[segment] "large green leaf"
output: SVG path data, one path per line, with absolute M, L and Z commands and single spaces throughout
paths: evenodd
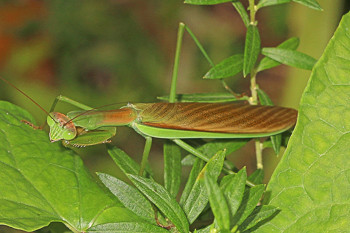
M 302 97 L 297 124 L 284 156 L 275 171 L 268 186 L 267 192 L 271 194 L 270 203 L 282 211 L 269 222 L 258 229 L 257 232 L 348 232 L 350 228 L 350 178 L 350 152 L 349 148 L 350 140 L 350 12 L 342 20 L 339 27 L 327 47 L 323 55 L 313 69 L 310 80 Z
M 127 209 L 105 189 L 99 186 L 85 168 L 81 159 L 71 150 L 65 148 L 59 143 L 50 143 L 47 133 L 40 130 L 36 130 L 22 123 L 23 119 L 33 121 L 32 117 L 27 112 L 16 106 L 0 100 L 0 224 L 27 231 L 32 231 L 43 227 L 52 222 L 62 222 L 72 229 L 82 232 L 98 224 L 126 221 L 136 221 L 140 219 Z

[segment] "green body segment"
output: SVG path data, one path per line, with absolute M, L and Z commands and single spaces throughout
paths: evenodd
M 82 127 L 88 130 L 93 130 L 101 127 L 129 125 L 131 123 L 137 118 L 137 112 L 132 108 L 128 107 L 124 107 L 116 110 L 100 111 L 95 110 L 89 111 L 74 111 L 67 114 L 68 118 L 72 119 L 73 123 L 77 126 Z

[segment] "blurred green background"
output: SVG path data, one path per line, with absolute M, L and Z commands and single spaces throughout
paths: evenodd
M 26 0 L 2 0 L 0 4 L 0 75 L 12 82 L 48 110 L 57 95 L 62 94 L 85 104 L 95 107 L 117 102 L 155 102 L 157 96 L 165 95 L 169 92 L 175 48 L 178 23 L 183 22 L 190 27 L 199 39 L 215 63 L 235 53 L 243 51 L 245 32 L 245 27 L 231 4 L 222 4 L 214 6 L 194 6 L 183 4 L 183 0 L 111 0 L 107 1 L 93 0 L 80 1 L 76 0 L 65 1 L 61 0 L 42 1 Z M 263 47 L 274 46 L 293 35 L 301 38 L 299 50 L 317 58 L 321 55 L 342 15 L 350 9 L 349 0 L 318 0 L 325 11 L 318 12 L 294 3 L 261 9 L 257 16 Z M 276 104 L 296 108 L 310 72 L 280 66 L 261 73 L 257 77 L 260 87 L 268 93 Z M 187 33 L 185 35 L 180 58 L 180 68 L 178 82 L 178 93 L 220 92 L 223 88 L 218 81 L 210 81 L 200 78 L 211 68 Z M 120 177 L 119 170 L 107 154 L 104 145 L 77 150 L 92 172 L 101 171 Z M 124 150 L 136 160 L 140 161 L 144 143 L 144 139 L 128 127 L 120 127 L 113 143 Z M 42 124 L 46 117 L 44 113 L 18 92 L 4 83 L 0 81 L 0 99 L 9 101 L 26 109 L 35 116 L 38 124 Z M 255 171 L 255 161 L 254 146 L 248 145 L 230 157 L 238 167 L 247 166 L 249 172 Z M 151 153 L 150 162 L 158 180 L 162 181 L 162 140 L 155 140 Z M 249 80 L 238 76 L 227 81 L 236 92 L 249 92 Z M 273 153 L 264 153 L 267 180 L 278 160 Z M 59 104 L 56 109 L 64 113 L 75 108 L 65 104 Z M 16 232 L 8 228 L 0 228 L 0 232 Z M 246 7 L 248 1 L 242 1 Z

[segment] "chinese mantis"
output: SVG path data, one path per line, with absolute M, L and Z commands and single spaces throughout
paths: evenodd
M 187 138 L 255 138 L 275 135 L 287 130 L 295 124 L 297 116 L 297 111 L 293 109 L 276 106 L 266 106 L 237 103 L 148 103 L 129 104 L 119 109 L 106 111 L 100 111 L 63 96 L 58 96 L 55 100 L 52 111 L 58 101 L 62 101 L 74 105 L 82 110 L 70 112 L 66 115 L 58 112 L 49 111 L 47 118 L 47 123 L 50 128 L 49 134 L 51 142 L 62 141 L 64 145 L 68 145 L 80 147 L 110 142 L 110 140 L 116 133 L 116 126 L 128 126 L 134 129 L 138 133 L 145 137 L 146 141 L 140 173 L 143 174 L 143 170 L 147 160 L 152 141 L 152 137 L 170 139 L 184 149 L 206 161 L 209 159 L 181 140 Z M 172 86 L 170 96 L 170 102 L 174 102 L 176 83 L 178 56 L 179 46 L 177 49 Z M 38 105 L 36 102 L 8 81 L 0 77 L 4 81 L 8 83 Z

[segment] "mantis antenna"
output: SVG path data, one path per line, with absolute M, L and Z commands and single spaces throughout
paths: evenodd
M 0 76 L 0 79 L 14 88 L 30 100 L 38 107 L 48 115 L 52 120 L 56 122 L 54 118 L 41 106 L 34 100 L 24 92 L 18 88 L 13 84 L 9 81 Z

